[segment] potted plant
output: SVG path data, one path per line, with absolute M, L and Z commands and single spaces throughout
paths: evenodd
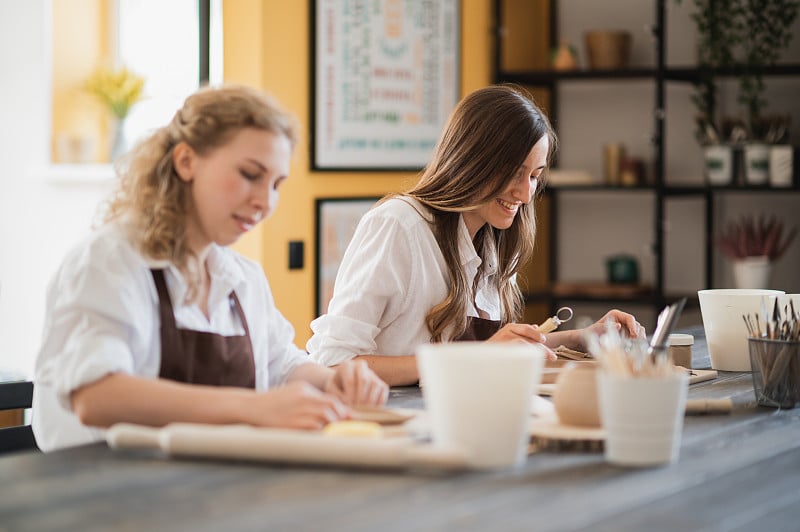
M 773 118 L 761 114 L 767 103 L 763 96 L 765 89 L 763 78 L 763 69 L 776 63 L 783 50 L 787 48 L 792 38 L 792 27 L 800 8 L 800 0 L 762 0 L 758 2 L 748 2 L 750 9 L 742 9 L 741 60 L 743 72 L 739 79 L 738 103 L 743 106 L 749 127 L 749 140 L 745 147 L 744 156 L 746 181 L 750 184 L 767 184 L 769 177 L 770 144 L 780 143 L 782 139 L 772 138 L 772 133 L 776 130 Z
M 694 84 L 695 91 L 690 99 L 697 109 L 695 137 L 703 148 L 704 152 L 706 178 L 711 185 L 730 185 L 733 179 L 733 151 L 717 122 L 717 101 L 718 89 L 716 75 L 719 70 L 732 67 L 734 63 L 734 48 L 740 40 L 741 0 L 694 0 L 695 9 L 691 15 L 697 30 L 698 77 Z M 682 0 L 675 0 L 680 4 Z
M 722 254 L 733 261 L 734 277 L 737 288 L 767 288 L 772 264 L 783 255 L 796 236 L 797 229 L 793 228 L 785 235 L 783 222 L 775 217 L 744 215 L 739 220 L 731 222 L 724 226 L 715 239 L 715 243 Z
M 763 69 L 776 63 L 783 50 L 787 48 L 792 39 L 792 27 L 800 8 L 800 0 L 761 0 L 757 2 L 738 0 L 749 8 L 740 8 L 739 14 L 741 18 L 740 29 L 740 62 L 744 69 L 740 77 L 738 101 L 744 106 L 752 134 L 762 140 L 766 134 L 766 130 L 759 127 L 763 122 L 761 113 L 767 103 L 763 96 L 765 88 L 763 80 Z
M 696 135 L 701 144 L 710 148 L 706 150 L 707 175 L 711 184 L 728 184 L 732 179 L 732 168 L 726 165 L 730 150 L 721 147 L 722 141 L 737 148 L 746 145 L 744 159 L 749 184 L 766 184 L 768 176 L 769 149 L 766 143 L 777 143 L 784 139 L 776 139 L 776 133 L 780 128 L 774 119 L 761 115 L 765 106 L 763 72 L 765 68 L 774 64 L 791 41 L 793 24 L 800 9 L 800 0 L 762 0 L 758 2 L 747 0 L 694 0 L 695 10 L 691 16 L 698 31 L 698 67 L 700 72 L 692 100 L 698 110 Z M 744 110 L 744 131 L 737 128 L 724 132 L 716 124 L 717 87 L 714 73 L 726 70 L 741 71 L 737 100 Z M 781 116 L 777 122 L 786 121 Z

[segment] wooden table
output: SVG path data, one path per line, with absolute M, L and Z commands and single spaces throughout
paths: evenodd
M 539 453 L 531 456 L 522 470 L 494 472 L 433 473 L 383 472 L 168 459 L 158 453 L 145 451 L 112 451 L 102 443 L 49 454 L 25 453 L 0 457 L 0 530 L 86 530 L 123 528 L 133 530 L 348 530 L 580 530 L 799 530 L 800 522 L 800 409 L 779 411 L 755 406 L 750 374 L 721 372 L 717 380 L 691 385 L 689 398 L 733 398 L 735 407 L 733 415 L 686 417 L 679 462 L 670 466 L 650 469 L 627 469 L 606 464 L 601 453 Z M 422 407 L 422 399 L 418 388 L 393 389 L 391 404 L 399 407 Z M 709 366 L 701 329 L 696 329 L 695 367 Z

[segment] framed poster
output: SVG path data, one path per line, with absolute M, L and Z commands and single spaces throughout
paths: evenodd
M 446 120 L 459 98 L 460 0 L 311 0 L 311 42 L 312 117 L 311 152 L 312 168 L 318 170 L 418 170 L 427 164 Z
M 361 218 L 380 198 L 376 197 L 366 197 L 362 198 L 320 198 L 315 201 L 315 233 L 316 253 L 315 288 L 315 317 L 327 312 L 328 304 L 333 294 L 334 283 L 341 261 Z

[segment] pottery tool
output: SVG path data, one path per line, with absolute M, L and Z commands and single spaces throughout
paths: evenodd
M 550 317 L 538 326 L 539 331 L 546 334 L 555 330 L 562 324 L 572 319 L 573 315 L 573 310 L 569 307 L 560 307 L 555 315 Z
M 372 422 L 382 425 L 397 425 L 405 423 L 414 417 L 419 412 L 408 409 L 391 409 L 374 406 L 359 405 L 352 409 L 352 419 L 357 421 Z
M 664 308 L 658 316 L 656 328 L 651 339 L 647 353 L 655 363 L 657 358 L 667 356 L 669 342 L 668 341 L 669 336 L 677 324 L 680 315 L 686 303 L 685 297 L 677 302 Z
M 560 345 L 554 349 L 555 354 L 560 358 L 562 358 L 577 361 L 590 360 L 594 357 L 589 353 L 583 352 L 568 348 L 564 345 Z

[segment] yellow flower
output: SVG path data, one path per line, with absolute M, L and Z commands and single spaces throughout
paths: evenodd
M 116 70 L 105 67 L 100 67 L 86 80 L 85 89 L 95 96 L 108 107 L 112 114 L 119 119 L 124 119 L 133 105 L 141 99 L 145 81 L 143 77 L 123 66 Z

